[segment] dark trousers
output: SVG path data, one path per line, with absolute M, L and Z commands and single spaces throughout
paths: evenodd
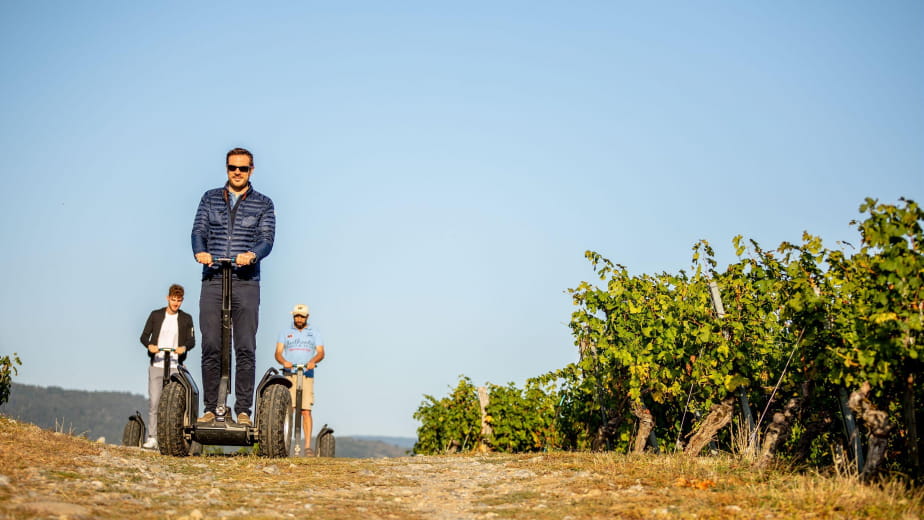
M 233 376 L 235 400 L 234 409 L 236 414 L 245 413 L 251 415 L 255 380 L 255 355 L 260 297 L 259 281 L 233 280 L 232 287 L 231 315 L 232 319 L 232 342 L 236 369 Z M 222 330 L 221 317 L 221 279 L 203 280 L 199 303 L 199 320 L 202 333 L 202 371 L 204 410 L 214 412 L 218 403 L 221 372 L 221 334 Z

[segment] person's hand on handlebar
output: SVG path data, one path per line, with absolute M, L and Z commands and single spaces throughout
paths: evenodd
M 252 264 L 256 261 L 256 254 L 252 252 L 248 252 L 244 253 L 236 255 L 235 263 L 240 266 L 244 266 Z
M 207 252 L 201 252 L 195 254 L 195 258 L 198 263 L 206 265 L 211 265 L 213 262 L 212 255 Z
M 180 346 L 175 349 L 171 348 L 160 349 L 157 345 L 149 344 L 148 349 L 150 353 L 155 354 L 162 350 L 165 351 L 175 352 L 175 354 L 180 355 L 184 354 L 186 351 L 186 346 Z
M 238 266 L 245 266 L 256 262 L 256 254 L 253 252 L 239 253 L 234 259 L 234 264 Z M 209 252 L 201 252 L 196 254 L 195 253 L 195 258 L 198 263 L 206 265 L 214 265 L 216 260 Z

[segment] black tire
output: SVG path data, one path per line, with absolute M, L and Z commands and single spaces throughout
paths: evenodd
M 281 384 L 272 384 L 265 389 L 260 397 L 258 422 L 259 434 L 258 455 L 271 458 L 287 457 L 289 450 L 289 429 L 291 400 L 288 388 Z
M 143 443 L 144 431 L 143 433 L 144 427 L 133 415 L 124 427 L 122 441 L 122 445 L 125 446 L 141 447 Z
M 185 437 L 183 427 L 187 426 L 186 395 L 185 389 L 179 382 L 173 381 L 163 388 L 158 408 L 157 440 L 161 454 L 182 457 L 189 455 L 191 444 Z
M 317 454 L 321 457 L 335 457 L 335 446 L 336 442 L 333 433 L 327 433 L 322 435 L 318 441 Z

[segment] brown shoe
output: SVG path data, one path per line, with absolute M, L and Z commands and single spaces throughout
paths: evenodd
M 207 411 L 202 415 L 202 416 L 197 419 L 197 422 L 202 423 L 209 423 L 213 422 L 216 418 L 216 416 L 213 412 Z
M 304 456 L 311 456 L 313 457 L 315 455 L 312 449 L 313 448 L 307 447 L 304 450 Z
M 249 417 L 246 413 L 243 412 L 237 415 L 237 423 L 241 425 L 251 426 L 252 424 Z

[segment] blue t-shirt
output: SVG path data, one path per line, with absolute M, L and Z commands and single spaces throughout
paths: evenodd
M 323 346 L 323 341 L 319 331 L 311 325 L 306 325 L 306 327 L 300 330 L 293 326 L 282 332 L 276 342 L 284 344 L 283 355 L 285 359 L 294 365 L 306 365 L 317 353 L 317 346 Z M 314 377 L 314 369 L 309 370 L 305 370 L 305 377 Z M 291 370 L 283 370 L 287 373 L 295 373 Z

